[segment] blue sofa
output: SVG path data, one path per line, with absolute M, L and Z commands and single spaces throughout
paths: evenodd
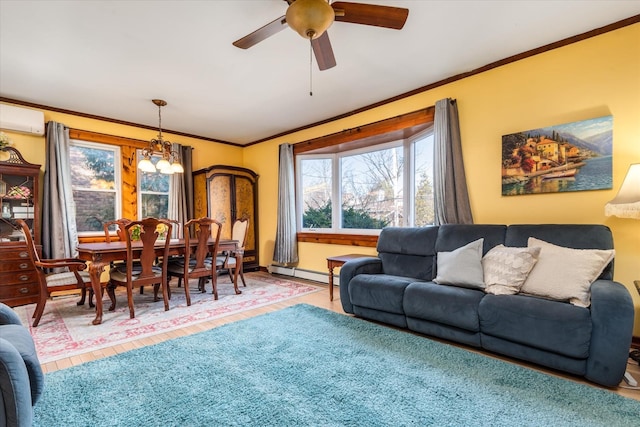
M 618 385 L 624 375 L 633 331 L 634 308 L 630 294 L 624 286 L 613 281 L 613 261 L 609 262 L 590 287 L 590 305 L 586 307 L 523 293 L 493 295 L 479 289 L 433 282 L 437 276 L 438 254 L 454 251 L 482 238 L 482 256 L 498 245 L 510 248 L 526 248 L 530 236 L 563 248 L 613 250 L 613 237 L 608 227 L 601 225 L 470 225 L 450 224 L 420 228 L 384 228 L 377 243 L 378 256 L 351 260 L 344 264 L 340 273 L 340 296 L 344 311 L 360 317 L 494 352 L 586 378 L 595 383 L 610 387 Z
M 31 427 L 33 418 L 33 407 L 41 396 L 44 385 L 44 376 L 36 352 L 33 340 L 27 328 L 23 326 L 19 318 L 13 310 L 4 304 L 0 303 L 0 426 L 19 427 Z

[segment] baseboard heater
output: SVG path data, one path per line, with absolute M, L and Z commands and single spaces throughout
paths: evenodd
M 269 265 L 267 269 L 269 273 L 284 275 L 319 282 L 326 284 L 328 284 L 328 273 L 323 273 L 309 270 L 301 269 L 294 267 L 288 267 L 273 265 Z M 334 284 L 336 281 L 334 278 Z

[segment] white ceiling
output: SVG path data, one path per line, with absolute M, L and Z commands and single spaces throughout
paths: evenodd
M 338 66 L 321 72 L 313 65 L 313 96 L 309 96 L 309 44 L 289 27 L 246 51 L 232 46 L 232 42 L 285 14 L 287 4 L 282 0 L 146 1 L 20 1 L 0 0 L 0 97 L 150 126 L 157 126 L 157 109 L 150 100 L 159 97 L 169 103 L 162 111 L 162 128 L 242 145 L 353 111 L 490 63 L 640 14 L 640 0 L 516 1 L 468 0 L 356 1 L 409 8 L 409 17 L 403 30 L 394 30 L 337 22 L 328 31 Z

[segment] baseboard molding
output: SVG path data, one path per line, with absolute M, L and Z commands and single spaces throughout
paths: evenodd
M 294 267 L 286 267 L 274 265 L 269 265 L 266 270 L 270 273 L 277 274 L 299 278 L 318 282 L 323 283 L 328 285 L 328 273 L 323 273 L 309 270 L 301 269 Z

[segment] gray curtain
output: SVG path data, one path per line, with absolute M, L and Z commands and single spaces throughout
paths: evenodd
M 281 144 L 279 150 L 279 166 L 278 199 L 277 226 L 274 253 L 273 261 L 279 264 L 287 265 L 298 263 L 298 257 L 296 231 L 295 204 L 295 188 L 294 165 L 293 146 L 289 144 Z
M 473 220 L 470 206 L 462 153 L 457 104 L 455 100 L 447 98 L 436 102 L 435 106 L 434 127 L 434 195 L 435 221 L 436 225 L 452 223 L 463 224 L 472 224 Z
M 63 124 L 51 121 L 47 123 L 46 142 L 46 149 L 45 169 L 43 182 L 42 243 L 43 257 L 52 259 L 77 257 L 78 236 L 76 224 L 76 209 L 72 189 L 71 176 L 69 131 Z
M 184 173 L 176 173 L 171 176 L 171 183 L 174 196 L 169 198 L 168 215 L 170 219 L 176 220 L 180 223 L 180 227 L 173 227 L 171 238 L 183 238 L 183 227 L 186 222 L 193 218 L 193 190 L 192 167 L 192 148 L 189 146 L 184 146 L 174 143 L 171 150 L 179 153 L 179 159 L 184 169 Z

